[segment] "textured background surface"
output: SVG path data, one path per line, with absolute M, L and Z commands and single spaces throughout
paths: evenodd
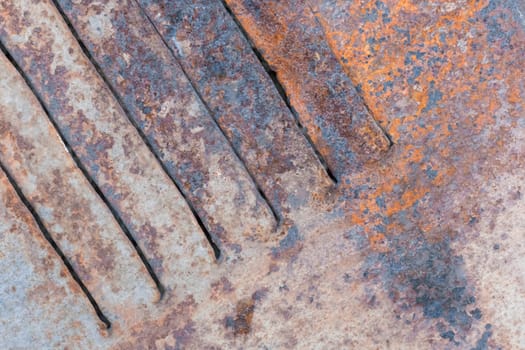
M 0 0 L 0 183 L 0 347 L 7 349 L 43 348 L 202 349 L 525 349 L 525 331 L 521 323 L 525 309 L 525 201 L 523 197 L 525 174 L 525 5 L 522 0 L 442 1 L 155 0 L 50 1 Z

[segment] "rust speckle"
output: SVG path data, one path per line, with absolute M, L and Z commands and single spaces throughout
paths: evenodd
M 302 249 L 302 238 L 299 233 L 298 228 L 293 226 L 288 229 L 286 236 L 280 240 L 278 247 L 271 248 L 271 253 L 273 258 L 278 259 L 289 260 L 293 260 Z
M 217 299 L 225 295 L 225 294 L 229 294 L 233 292 L 235 289 L 232 284 L 226 277 L 222 277 L 221 279 L 211 284 L 212 294 L 211 298 Z
M 234 336 L 246 335 L 251 332 L 251 325 L 255 308 L 254 302 L 252 298 L 250 298 L 241 300 L 237 303 L 235 317 L 226 317 L 225 322 L 226 327 L 233 330 Z

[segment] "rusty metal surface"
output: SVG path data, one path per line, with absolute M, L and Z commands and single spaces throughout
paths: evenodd
M 177 62 L 135 1 L 106 1 L 94 3 L 73 3 L 69 1 L 59 1 L 60 5 L 108 79 L 117 92 L 139 127 L 144 133 L 155 152 L 165 165 L 171 177 L 175 179 L 206 225 L 222 252 L 239 251 L 246 240 L 264 239 L 271 235 L 276 225 L 275 219 L 243 165 L 233 151 L 194 90 Z
M 127 315 L 136 319 L 141 313 L 141 305 L 158 299 L 158 293 L 154 284 L 132 246 L 105 205 L 93 190 L 84 176 L 74 163 L 37 100 L 16 70 L 0 52 L 0 65 L 2 72 L 0 79 L 0 162 L 13 178 L 32 205 L 49 232 L 100 305 L 104 313 L 112 319 L 118 319 Z
M 183 287 L 197 278 L 190 273 L 204 273 L 192 265 L 205 266 L 213 263 L 213 251 L 180 193 L 144 143 L 103 81 L 87 59 L 56 8 L 51 1 L 18 1 L 0 3 L 4 20 L 0 32 L 0 39 L 20 66 L 43 101 L 65 139 L 139 245 L 167 292 L 181 288 L 181 296 L 191 287 Z
M 56 254 L 43 237 L 38 227 L 10 184 L 4 173 L 0 170 L 0 240 L 0 296 L 2 311 L 0 315 L 0 327 L 3 335 L 0 339 L 0 346 L 4 349 L 23 349 L 30 345 L 35 348 L 44 349 L 63 348 L 81 343 L 93 349 L 101 337 L 98 318 L 91 312 L 91 307 L 79 288 L 69 276 L 67 271 Z
M 238 20 L 283 87 L 291 106 L 295 110 L 302 124 L 336 176 L 340 177 L 346 173 L 358 170 L 362 163 L 379 160 L 389 150 L 390 142 L 387 137 L 375 122 L 349 79 L 338 62 L 325 39 L 323 32 L 306 0 L 265 1 L 243 0 L 226 0 Z
M 313 44 L 331 49 L 334 73 L 342 67 L 373 116 L 393 141 L 392 149 L 378 161 L 341 169 L 337 188 L 333 186 L 272 81 L 222 3 L 209 0 L 165 1 L 138 0 L 158 31 L 146 44 L 154 46 L 164 38 L 197 91 L 209 109 L 220 127 L 285 223 L 269 240 L 242 241 L 242 253 L 235 259 L 198 259 L 190 246 L 163 266 L 179 271 L 176 288 L 157 303 L 144 303 L 141 317 L 96 335 L 93 311 L 80 294 L 63 302 L 80 305 L 76 315 L 66 314 L 63 336 L 48 336 L 59 345 L 86 348 L 152 349 L 525 349 L 525 331 L 520 322 L 525 312 L 525 228 L 523 223 L 525 167 L 525 37 L 522 2 L 499 0 L 434 2 L 405 0 L 363 1 L 311 0 L 309 16 L 289 17 L 283 32 L 298 18 L 321 27 L 324 36 Z M 97 117 L 96 127 L 108 125 L 110 117 L 121 121 L 106 134 L 114 142 L 120 142 L 132 125 L 84 56 L 51 2 L 22 1 L 0 2 L 0 38 L 43 99 L 53 119 L 65 119 L 75 109 Z M 151 193 L 137 175 L 126 183 L 129 190 L 173 207 L 163 224 L 202 236 L 193 220 L 178 222 L 180 218 L 191 214 L 179 195 Z M 6 85 L 3 105 L 14 110 L 34 99 L 22 93 L 29 89 Z M 50 300 L 24 316 L 30 326 L 49 327 L 35 312 L 44 308 L 51 316 L 65 304 Z M 139 164 L 150 184 L 169 180 L 168 175 L 150 177 L 151 169 L 161 169 L 152 154 L 143 151 L 151 161 Z M 246 33 L 248 18 L 258 18 L 251 8 L 235 7 L 246 2 L 228 1 Z M 269 18 L 257 26 L 280 23 L 274 10 L 290 2 L 261 1 Z M 32 182 L 23 183 L 32 163 L 10 170 L 23 193 Z M 265 57 L 282 56 L 277 42 L 258 43 Z M 81 160 L 91 138 L 81 133 L 72 145 Z M 86 39 L 87 46 L 108 77 L 117 76 L 111 63 L 104 63 Z M 104 169 L 125 167 L 130 158 L 105 157 Z M 66 12 L 96 7 L 96 3 L 61 2 Z M 2 305 L 13 305 L 28 298 L 16 293 L 2 293 Z M 292 84 L 294 74 L 275 64 L 278 81 L 286 88 L 286 78 Z M 7 348 L 31 347 L 19 332 L 14 343 L 3 338 Z M 12 191 L 0 176 L 3 209 Z M 1 141 L 0 160 L 8 159 L 12 141 Z M 5 247 L 23 256 L 30 248 L 16 247 L 0 238 Z M 67 12 L 85 39 L 92 30 L 80 30 L 81 18 Z M 172 250 L 169 239 L 156 237 L 160 251 Z M 144 213 L 133 210 L 123 224 L 127 226 Z M 51 62 L 62 62 L 66 75 L 58 76 Z M 63 285 L 65 280 L 51 276 L 48 288 Z M 12 123 L 9 130 L 22 133 L 28 127 Z M 150 238 L 150 233 L 129 227 L 134 235 Z M 1 335 L 17 331 L 0 322 Z M 40 129 L 34 127 L 29 137 L 37 144 Z M 114 176 L 106 183 L 123 185 L 121 176 Z M 139 136 L 133 147 L 148 150 Z M 176 89 L 189 89 L 183 77 Z M 122 9 L 103 13 L 116 18 Z M 19 210 L 7 220 L 26 216 Z M 73 82 L 81 87 L 67 94 Z M 155 215 L 160 207 L 155 206 L 148 214 Z M 141 75 L 125 74 L 130 81 Z M 79 290 L 73 283 L 66 292 Z M 60 160 L 60 167 L 73 161 Z M 178 269 L 191 261 L 191 268 Z M 43 151 L 33 154 L 46 159 Z M 137 37 L 137 48 L 145 43 Z M 136 197 L 125 203 L 134 206 Z M 14 117 L 0 114 L 7 121 Z
M 189 77 L 208 105 L 213 115 L 268 198 L 281 216 L 286 216 L 307 202 L 311 194 L 322 196 L 331 182 L 308 143 L 296 125 L 290 112 L 237 26 L 220 1 L 180 1 L 174 2 L 163 0 L 139 0 L 141 5 L 175 54 Z

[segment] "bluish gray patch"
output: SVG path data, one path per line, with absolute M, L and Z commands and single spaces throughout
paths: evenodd
M 385 208 L 386 210 L 386 206 L 385 202 L 384 197 L 382 194 L 381 196 L 377 196 L 375 200 L 378 207 L 384 210 Z
M 292 227 L 288 229 L 287 235 L 279 242 L 279 247 L 271 249 L 274 256 L 278 256 L 281 253 L 292 248 L 296 245 L 298 241 L 302 240 L 302 238 L 299 234 L 298 228 L 296 226 L 292 226 Z
M 382 234 L 386 233 L 386 227 L 384 225 L 380 224 L 374 226 L 374 230 L 379 233 L 384 233 Z
M 446 44 L 446 33 L 440 33 L 440 40 L 441 44 Z
M 404 64 L 407 65 L 414 63 L 412 57 L 415 56 L 417 60 L 421 60 L 423 58 L 424 54 L 423 52 L 419 51 L 410 51 L 405 55 L 405 59 Z
M 466 311 L 466 307 L 476 300 L 469 293 L 466 277 L 463 271 L 464 265 L 462 257 L 454 255 L 450 246 L 449 238 L 439 242 L 429 242 L 423 233 L 417 231 L 393 236 L 389 240 L 391 251 L 385 254 L 372 255 L 368 258 L 377 262 L 369 261 L 365 266 L 379 266 L 385 287 L 390 295 L 398 295 L 406 293 L 410 289 L 410 295 L 414 295 L 414 299 L 406 299 L 405 307 L 406 311 L 413 307 L 422 307 L 424 317 L 431 319 L 443 319 L 453 331 L 470 329 L 472 318 Z
M 391 22 L 390 13 L 389 7 L 385 5 L 382 1 L 376 1 L 375 5 L 382 13 L 382 17 L 383 23 L 385 23 L 386 24 Z
M 408 79 L 409 84 L 413 85 L 415 83 L 415 79 L 417 79 L 421 74 L 423 70 L 424 69 L 420 66 L 415 66 L 412 71 L 412 74 Z
M 190 191 L 194 193 L 200 189 L 203 188 L 204 179 L 204 175 L 200 172 L 193 172 L 189 180 L 190 187 Z
M 377 8 L 376 10 L 375 8 L 371 10 L 371 11 L 367 9 L 366 12 L 364 19 L 365 23 L 368 22 L 374 22 L 377 20 L 378 16 Z
M 392 91 L 394 84 L 394 82 L 392 81 L 387 81 L 383 83 L 383 92 L 386 92 L 388 90 Z
M 431 80 L 428 95 L 428 100 L 427 104 L 423 110 L 423 112 L 427 112 L 437 107 L 438 103 L 443 97 L 443 93 L 435 88 L 435 82 Z
M 444 332 L 440 334 L 441 337 L 448 340 L 453 341 L 455 336 L 455 334 L 454 332 L 449 330 L 449 331 Z
M 404 35 L 404 44 L 409 44 L 411 41 L 410 33 L 409 29 L 401 28 L 397 26 L 394 26 L 394 30 L 398 33 Z M 405 59 L 405 63 L 406 65 L 406 61 Z
M 488 348 L 488 341 L 489 339 L 492 335 L 492 326 L 488 323 L 485 327 L 485 331 L 482 335 L 481 337 L 476 344 L 476 347 L 475 347 L 470 350 L 487 350 Z
M 472 311 L 471 310 L 471 315 L 473 318 L 478 320 L 481 319 L 482 315 L 481 309 L 477 308 Z
M 433 169 L 431 166 L 427 166 L 425 172 L 427 176 L 430 180 L 434 180 L 437 176 L 438 175 L 438 171 Z
M 315 119 L 316 124 L 318 125 L 321 130 L 322 135 L 324 140 L 329 141 L 330 145 L 333 149 L 334 153 L 337 163 L 342 164 L 357 164 L 357 158 L 352 149 L 345 138 L 341 136 L 335 125 L 331 125 L 325 122 L 324 118 L 321 116 L 317 116 Z
M 511 43 L 511 39 L 514 34 L 514 30 L 509 32 L 502 29 L 501 25 L 498 21 L 498 19 L 503 23 L 508 21 L 507 17 L 505 13 L 503 13 L 496 15 L 493 12 L 501 5 L 506 5 L 509 3 L 515 3 L 512 1 L 490 0 L 488 5 L 478 12 L 482 20 L 486 23 L 488 30 L 488 38 L 489 42 L 494 43 L 500 43 L 502 48 L 506 48 L 510 47 Z M 520 18 L 519 23 L 524 23 L 523 14 Z M 514 10 L 518 7 L 510 5 L 510 10 Z M 518 8 L 518 12 L 521 13 Z M 512 11 L 515 13 L 517 11 Z
M 120 201 L 122 198 L 122 194 L 119 193 L 115 191 L 114 187 L 110 186 L 111 185 L 104 184 L 101 188 L 101 189 L 105 196 L 110 202 Z

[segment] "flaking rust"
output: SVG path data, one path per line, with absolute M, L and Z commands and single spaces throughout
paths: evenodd
M 145 135 L 152 148 L 191 203 L 225 256 L 234 255 L 239 252 L 246 240 L 267 239 L 275 234 L 274 230 L 277 223 L 270 210 L 241 162 L 230 147 L 228 142 L 191 85 L 177 61 L 135 1 L 114 1 L 110 0 L 89 4 L 58 0 L 59 4 L 92 55 L 138 126 Z
M 372 117 L 355 88 L 329 47 L 320 25 L 306 0 L 265 1 L 249 0 L 226 0 L 232 11 L 263 58 L 276 75 L 276 79 L 282 86 L 291 106 L 297 113 L 297 118 L 306 129 L 314 144 L 337 177 L 359 170 L 363 164 L 382 159 L 390 146 L 390 141 Z
M 522 168 L 524 112 L 523 61 L 525 37 L 517 2 L 495 0 L 454 2 L 378 1 L 365 3 L 330 0 L 311 3 L 335 54 L 360 87 L 367 104 L 400 149 L 375 177 L 373 187 L 367 174 L 347 189 L 345 206 L 351 206 L 350 199 L 358 201 L 359 215 L 351 215 L 351 221 L 357 224 L 367 238 L 372 251 L 362 271 L 367 280 L 381 281 L 395 305 L 395 312 L 400 319 L 420 326 L 425 320 L 434 323 L 436 335 L 452 346 L 478 349 L 497 348 L 522 348 L 525 341 L 523 329 L 507 337 L 513 327 L 511 320 L 523 311 L 523 288 L 516 293 L 509 291 L 508 285 L 494 275 L 504 274 L 506 279 L 523 277 L 523 259 L 518 257 L 524 249 L 514 246 L 522 225 L 511 213 L 522 206 L 521 193 L 523 178 Z M 510 264 L 516 260 L 513 272 L 494 262 L 503 260 Z M 505 240 L 510 248 L 503 254 L 500 249 L 499 240 Z M 411 321 L 413 309 L 421 313 L 419 321 Z M 502 231 L 500 220 L 513 223 Z M 361 235 L 348 235 L 358 241 Z M 363 220 L 363 212 L 371 217 Z

